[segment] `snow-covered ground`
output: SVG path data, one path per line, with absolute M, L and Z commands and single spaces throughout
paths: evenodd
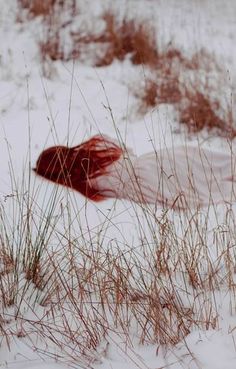
M 37 206 L 44 215 L 48 210 L 48 204 L 55 191 L 55 186 L 35 176 L 31 170 L 40 152 L 46 147 L 56 144 L 66 144 L 75 145 L 97 133 L 103 133 L 115 137 L 120 136 L 124 142 L 138 154 L 148 152 L 164 143 L 170 145 L 189 140 L 219 150 L 229 150 L 229 141 L 207 132 L 189 136 L 184 128 L 180 129 L 173 106 L 162 104 L 141 116 L 137 111 L 138 100 L 132 89 L 141 87 L 145 78 L 145 68 L 132 65 L 130 60 L 114 61 L 112 65 L 100 68 L 92 66 L 90 57 L 74 62 L 48 61 L 46 67 L 50 78 L 46 78 L 43 72 L 38 43 L 43 37 L 43 27 L 41 18 L 28 20 L 25 13 L 15 0 L 1 1 L 0 26 L 0 166 L 1 170 L 0 187 L 1 206 L 10 221 L 14 222 L 15 209 L 13 205 L 16 189 L 26 190 L 30 172 L 30 186 Z M 236 85 L 236 18 L 236 2 L 232 0 L 114 0 L 78 1 L 80 11 L 71 27 L 75 29 L 80 25 L 84 30 L 102 27 L 100 17 L 105 8 L 113 7 L 120 17 L 124 15 L 152 23 L 156 28 L 158 44 L 163 48 L 170 43 L 179 48 L 188 57 L 203 47 L 218 60 L 224 71 L 225 84 L 219 86 L 220 99 L 231 101 L 234 111 L 234 98 L 231 87 Z M 153 343 L 140 345 L 137 336 L 131 333 L 129 338 L 119 331 L 109 332 L 105 341 L 100 343 L 92 367 L 104 369 L 137 368 L 236 369 L 236 332 L 235 299 L 226 287 L 219 291 L 207 291 L 202 309 L 209 309 L 208 298 L 215 303 L 216 327 L 195 328 L 180 342 L 170 347 Z M 60 188 L 57 194 L 57 203 L 54 209 L 55 217 L 70 204 L 73 221 L 73 237 L 89 242 L 99 234 L 107 240 L 104 247 L 109 247 L 112 242 L 121 250 L 139 253 L 140 235 L 137 230 L 140 224 L 147 228 L 142 231 L 147 240 L 152 240 L 143 210 L 125 201 L 108 200 L 100 203 L 86 202 L 80 194 Z M 72 367 L 80 367 L 82 363 L 70 360 L 76 350 L 76 344 L 67 350 L 56 345 L 51 336 L 48 340 L 37 334 L 38 327 L 33 321 L 43 322 L 48 312 L 30 297 L 28 307 L 25 300 L 20 309 L 22 321 L 13 318 L 16 314 L 17 306 L 11 306 L 0 314 L 0 367 L 42 369 L 66 368 L 69 362 Z M 236 208 L 232 205 L 231 211 L 219 206 L 202 215 L 208 218 L 209 233 L 208 246 L 213 258 L 216 254 L 214 236 L 218 227 L 232 237 L 228 243 L 231 252 L 234 248 L 234 212 Z M 170 216 L 177 226 L 183 224 L 180 215 L 171 212 Z M 229 231 L 226 219 L 231 216 L 233 220 Z M 162 216 L 161 206 L 155 213 L 157 217 Z M 5 330 L 8 337 L 1 335 Z M 69 42 L 65 33 L 65 42 Z M 58 229 L 62 227 L 59 220 Z M 24 172 L 24 186 L 22 181 Z

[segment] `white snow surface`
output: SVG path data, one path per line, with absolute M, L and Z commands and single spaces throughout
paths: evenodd
M 97 68 L 92 66 L 90 60 L 63 63 L 59 61 L 49 63 L 50 78 L 46 78 L 42 72 L 38 43 L 42 36 L 42 22 L 40 18 L 19 22 L 19 6 L 15 0 L 0 0 L 0 143 L 0 196 L 7 209 L 8 198 L 12 193 L 12 165 L 16 182 L 20 184 L 22 179 L 22 171 L 27 177 L 29 156 L 32 167 L 43 148 L 56 144 L 78 144 L 92 135 L 101 132 L 115 138 L 118 132 L 126 144 L 138 154 L 146 153 L 162 144 L 164 139 L 167 145 L 188 140 L 195 141 L 217 150 L 228 150 L 228 144 L 226 140 L 204 132 L 198 135 L 189 137 L 183 128 L 179 129 L 172 106 L 162 104 L 142 117 L 135 110 L 136 99 L 132 93 L 132 86 L 143 82 L 143 68 L 132 65 L 128 59 L 123 62 L 116 61 L 108 67 Z M 78 1 L 81 10 L 77 17 L 84 27 L 101 26 L 97 19 L 103 10 L 110 6 L 114 7 L 119 15 L 126 14 L 131 17 L 152 21 L 156 26 L 159 45 L 163 47 L 170 42 L 183 50 L 184 54 L 189 56 L 204 47 L 217 58 L 224 67 L 227 82 L 220 93 L 229 99 L 231 91 L 230 87 L 236 83 L 236 17 L 236 2 L 232 0 L 116 0 Z M 217 301 L 221 323 L 218 330 L 197 330 L 189 334 L 184 341 L 171 348 L 159 348 L 155 345 L 139 345 L 135 337 L 131 348 L 118 332 L 110 336 L 106 354 L 101 353 L 98 363 L 91 364 L 93 368 L 108 369 L 160 368 L 211 369 L 236 369 L 236 325 L 235 314 L 231 315 L 224 306 L 224 301 L 229 298 L 222 293 Z M 47 355 L 42 355 L 32 349 L 31 341 L 14 336 L 9 347 L 4 339 L 0 340 L 0 367 L 23 369 L 51 369 L 68 368 L 66 359 L 56 362 Z M 107 231 L 107 237 L 117 238 L 121 246 L 129 244 L 135 246 L 137 235 L 135 224 L 136 213 L 129 202 L 118 201 L 115 205 L 113 215 L 115 227 L 111 225 Z M 90 227 L 95 233 L 114 204 L 114 200 L 97 203 L 88 202 L 85 209 L 83 196 L 71 191 L 71 200 L 86 233 L 88 214 Z M 32 174 L 34 185 L 39 187 L 38 204 L 41 209 L 55 186 L 46 182 Z M 61 188 L 59 206 L 64 203 L 67 191 Z M 209 212 L 211 228 L 215 226 L 214 212 Z M 224 209 L 217 207 L 218 217 L 224 219 Z M 41 314 L 40 307 L 36 307 L 34 313 Z M 114 121 L 111 116 L 109 106 L 112 110 Z

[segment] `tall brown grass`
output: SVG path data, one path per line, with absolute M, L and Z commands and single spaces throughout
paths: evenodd
M 54 61 L 58 60 L 67 61 L 80 58 L 86 51 L 86 45 L 93 44 L 98 48 L 102 45 L 99 55 L 94 51 L 94 65 L 99 66 L 108 66 L 116 59 L 122 61 L 128 56 L 133 64 L 142 64 L 148 66 L 152 71 L 152 77 L 146 79 L 143 90 L 136 93 L 141 101 L 138 111 L 144 113 L 149 109 L 161 104 L 174 104 L 179 114 L 180 122 L 186 125 L 191 132 L 197 132 L 205 127 L 209 130 L 215 128 L 224 135 L 234 137 L 236 133 L 229 115 L 223 118 L 219 101 L 211 99 L 209 91 L 203 95 L 198 86 L 193 86 L 192 91 L 180 83 L 180 75 L 184 74 L 186 70 L 198 71 L 211 68 L 219 69 L 216 62 L 205 50 L 201 50 L 193 55 L 190 59 L 186 58 L 180 50 L 170 45 L 162 51 L 158 50 L 156 31 L 149 23 L 139 22 L 125 18 L 119 21 L 116 15 L 110 10 L 103 14 L 103 20 L 106 26 L 101 34 L 90 33 L 82 36 L 79 31 L 70 33 L 71 39 L 71 49 L 66 53 L 61 35 L 61 23 L 57 21 L 58 6 L 62 9 L 65 3 L 54 0 L 46 0 L 42 2 L 35 0 L 31 2 L 21 0 L 22 7 L 27 7 L 34 16 L 42 15 L 50 17 L 46 24 L 44 39 L 39 42 L 40 53 L 42 58 L 43 69 L 45 72 L 48 61 Z M 74 9 L 76 5 L 73 0 L 69 6 Z
M 123 61 L 128 55 L 134 65 L 143 64 L 152 67 L 157 65 L 159 56 L 157 48 L 155 28 L 150 25 L 151 24 L 124 19 L 119 22 L 117 18 L 111 11 L 107 11 L 102 17 L 105 23 L 105 30 L 100 34 L 88 32 L 87 35 L 81 34 L 79 30 L 70 33 L 71 49 L 66 55 L 60 51 L 64 48 L 62 39 L 61 39 L 59 30 L 51 25 L 51 33 L 46 33 L 45 39 L 40 44 L 40 48 L 43 55 L 48 57 L 53 60 L 69 60 L 79 58 L 83 54 L 84 59 L 86 56 L 86 45 L 92 44 L 96 45 L 93 58 L 94 65 L 99 66 L 105 66 L 110 65 L 115 59 Z M 95 50 L 100 48 L 99 53 Z M 55 32 L 52 32 L 53 27 Z
M 203 50 L 195 54 L 189 59 L 183 56 L 182 52 L 174 49 L 164 50 L 159 56 L 157 70 L 150 73 L 151 77 L 146 77 L 142 88 L 138 87 L 138 92 L 134 92 L 140 101 L 138 111 L 144 114 L 150 109 L 156 108 L 159 104 L 173 104 L 179 116 L 179 121 L 186 126 L 189 132 L 195 133 L 199 132 L 205 128 L 209 131 L 214 131 L 221 136 L 233 139 L 236 135 L 236 124 L 233 116 L 232 107 L 229 103 L 225 108 L 219 98 L 214 97 L 217 91 L 213 84 L 208 83 L 208 79 L 212 79 L 213 72 L 215 81 L 222 79 L 224 82 L 224 74 L 223 70 L 214 59 L 213 57 Z M 202 74 L 202 78 L 198 77 Z
M 33 16 L 45 15 L 45 35 L 39 44 L 44 74 L 47 75 L 47 62 L 59 60 L 66 61 L 83 58 L 86 53 L 86 45 L 92 44 L 96 45 L 93 58 L 95 66 L 108 66 L 116 59 L 122 61 L 128 56 L 134 65 L 142 64 L 151 69 L 151 77 L 146 78 L 143 89 L 134 92 L 140 100 L 139 112 L 143 114 L 149 109 L 162 104 L 174 104 L 179 115 L 180 123 L 185 124 L 190 132 L 198 132 L 205 128 L 209 130 L 216 129 L 220 134 L 231 138 L 235 137 L 236 128 L 234 126 L 232 111 L 223 111 L 220 101 L 211 97 L 212 92 L 208 86 L 202 89 L 199 80 L 190 89 L 187 83 L 180 82 L 181 76 L 190 71 L 194 73 L 203 73 L 215 71 L 219 75 L 222 71 L 212 55 L 201 49 L 190 58 L 185 57 L 180 50 L 170 45 L 160 51 L 157 44 L 156 31 L 150 23 L 139 22 L 135 20 L 129 20 L 125 18 L 120 20 L 110 9 L 102 15 L 105 27 L 101 34 L 91 33 L 81 35 L 79 31 L 70 33 L 71 41 L 71 49 L 65 53 L 65 46 L 61 35 L 62 25 L 58 18 L 65 7 L 72 9 L 71 15 L 72 19 L 77 3 L 73 0 L 69 2 L 55 0 L 33 1 L 19 0 L 21 6 L 27 8 Z M 100 49 L 98 57 L 96 49 Z
M 0 208 L 0 255 L 1 259 L 0 280 L 0 332 L 10 348 L 11 337 L 32 338 L 32 349 L 41 354 L 50 355 L 57 360 L 87 368 L 100 360 L 99 347 L 104 341 L 109 344 L 112 334 L 118 331 L 127 346 L 131 346 L 130 333 L 135 333 L 140 342 L 173 347 L 195 329 L 217 329 L 221 324 L 220 307 L 216 303 L 216 294 L 223 292 L 225 300 L 226 290 L 230 299 L 225 302 L 229 311 L 235 304 L 235 285 L 234 281 L 235 263 L 234 247 L 235 243 L 235 221 L 228 210 L 224 224 L 215 229 L 211 244 L 217 251 L 216 261 L 212 260 L 208 243 L 208 208 L 203 221 L 201 212 L 180 212 L 173 217 L 171 210 L 165 209 L 157 215 L 156 210 L 147 207 L 133 208 L 135 223 L 133 228 L 138 235 L 139 244 L 135 246 L 126 242 L 122 244 L 115 238 L 110 239 L 105 232 L 114 222 L 111 211 L 97 230 L 90 230 L 87 223 L 86 234 L 83 225 L 77 223 L 79 210 L 71 217 L 70 212 L 75 200 L 68 195 L 68 203 L 58 211 L 57 205 L 60 201 L 57 191 L 53 192 L 45 210 L 39 209 L 36 194 L 31 188 L 14 188 L 14 196 L 6 198 L 14 212 L 9 218 L 4 203 Z M 217 115 L 221 104 L 216 100 L 211 100 L 196 89 L 196 92 L 183 91 L 175 69 L 186 62 L 181 53 L 175 49 L 160 53 L 157 49 L 154 37 L 144 25 L 125 20 L 120 25 L 109 12 L 105 17 L 106 29 L 103 35 L 81 40 L 80 42 L 103 42 L 107 47 L 102 58 L 97 61 L 97 65 L 109 65 L 115 58 L 122 60 L 129 55 L 133 63 L 158 67 L 165 78 L 148 82 L 144 100 L 147 106 L 163 103 L 179 104 L 182 97 L 185 103 L 178 106 L 181 113 L 180 120 L 194 131 L 201 129 L 206 125 L 210 128 L 225 129 L 225 121 Z M 55 32 L 55 39 L 46 39 L 41 48 L 43 59 L 62 60 L 66 58 L 62 48 L 60 36 Z M 33 12 L 38 15 L 43 11 L 38 9 Z M 45 342 L 45 351 L 40 347 Z M 12 319 L 15 323 L 14 327 L 10 324 Z M 57 223 L 62 220 L 63 227 Z M 198 67 L 195 62 L 193 69 Z
M 158 58 L 158 54 L 155 29 L 150 24 L 146 24 L 142 22 L 138 22 L 134 20 L 123 19 L 120 23 L 116 16 L 110 10 L 103 15 L 103 19 L 106 25 L 103 34 L 96 39 L 97 42 L 101 42 L 106 44 L 105 53 L 96 63 L 97 66 L 103 66 L 111 64 L 115 59 L 122 60 L 129 54 L 133 64 L 143 64 L 151 66 L 156 65 Z
M 34 351 L 44 355 L 51 353 L 51 357 L 71 365 L 80 365 L 85 368 L 102 359 L 115 331 L 118 332 L 127 347 L 132 347 L 131 335 L 135 335 L 139 342 L 145 344 L 153 344 L 173 350 L 175 345 L 180 342 L 184 343 L 185 337 L 195 329 L 219 329 L 221 322 L 221 307 L 216 304 L 216 295 L 224 293 L 224 309 L 229 310 L 235 305 L 235 286 L 234 279 L 235 257 L 234 253 L 235 235 L 235 220 L 229 210 L 223 225 L 217 220 L 218 228 L 214 230 L 214 238 L 209 240 L 209 208 L 205 209 L 206 213 L 191 209 L 173 214 L 173 210 L 164 208 L 159 212 L 147 206 L 129 206 L 132 211 L 130 230 L 136 234 L 135 244 L 128 242 L 118 224 L 114 224 L 114 208 L 105 214 L 97 228 L 90 229 L 86 203 L 83 222 L 81 210 L 76 208 L 73 194 L 69 192 L 65 203 L 65 193 L 60 193 L 59 187 L 54 187 L 49 199 L 45 200 L 43 209 L 39 208 L 38 196 L 41 190 L 24 182 L 21 188 L 14 188 L 14 196 L 9 196 L 0 208 L 0 260 L 0 332 L 11 348 L 11 337 L 18 337 L 26 343 L 30 342 Z M 107 234 L 111 225 L 122 234 L 122 240 Z M 212 258 L 209 242 L 217 253 L 215 259 Z M 10 217 L 7 212 L 9 208 L 14 210 Z M 229 297 L 225 303 L 225 290 Z M 105 341 L 104 351 L 99 351 Z
M 154 108 L 161 104 L 175 104 L 180 102 L 182 98 L 181 88 L 179 81 L 178 76 L 173 74 L 172 76 L 157 78 L 157 80 L 151 79 L 153 78 L 148 78 L 145 82 L 143 91 L 139 92 L 139 94 L 135 94 L 141 99 L 141 104 L 139 110 L 140 112 L 144 113 L 150 108 Z
M 38 42 L 39 46 L 39 50 L 42 62 L 43 74 L 47 76 L 51 74 L 47 70 L 47 66 L 48 62 L 60 60 L 65 61 L 70 60 L 70 55 L 66 54 L 64 40 L 62 37 L 62 32 L 72 21 L 78 10 L 76 0 L 18 0 L 20 7 L 27 9 L 26 19 L 21 17 L 19 9 L 18 19 L 22 22 L 29 18 L 42 17 L 42 34 Z
M 21 7 L 27 9 L 32 17 L 43 16 L 47 16 L 53 12 L 53 9 L 57 1 L 58 0 L 18 0 L 19 3 Z
M 181 233 L 176 230 L 168 212 L 158 217 L 143 208 L 150 226 L 145 230 L 139 230 L 143 241 L 135 251 L 127 244 L 124 252 L 116 242 L 107 240 L 106 234 L 94 236 L 86 241 L 69 235 L 68 231 L 72 224 L 69 216 L 63 234 L 56 229 L 49 218 L 43 220 L 39 240 L 44 243 L 43 249 L 36 245 L 22 243 L 22 248 L 14 251 L 14 270 L 10 267 L 4 271 L 4 276 L 1 280 L 1 316 L 5 319 L 1 329 L 8 338 L 10 328 L 13 335 L 13 327 L 8 328 L 7 318 L 13 318 L 19 321 L 20 328 L 15 333 L 24 340 L 32 336 L 32 343 L 37 342 L 32 335 L 40 338 L 40 345 L 45 341 L 47 349 L 44 354 L 53 346 L 55 351 L 55 359 L 60 360 L 67 359 L 69 363 L 80 363 L 83 367 L 99 360 L 98 349 L 104 341 L 108 342 L 114 331 L 118 331 L 129 347 L 129 333 L 135 331 L 140 343 L 154 343 L 159 346 L 172 347 L 182 340 L 194 329 L 217 329 L 220 323 L 220 313 L 215 303 L 215 292 L 219 293 L 220 288 L 232 290 L 232 303 L 235 286 L 233 280 L 234 257 L 232 248 L 233 238 L 230 242 L 223 238 L 220 227 L 213 242 L 219 253 L 215 264 L 205 243 L 207 235 L 207 220 L 202 221 L 202 214 L 178 214 L 181 218 Z M 0 250 L 13 246 L 6 243 L 12 239 L 4 233 L 4 247 L 2 243 Z M 7 307 L 15 305 L 17 316 L 9 315 Z M 31 317 L 23 318 L 26 305 L 31 312 Z M 58 239 L 55 251 L 50 250 L 49 244 Z M 2 297 L 9 295 L 12 290 L 12 300 L 4 301 Z M 38 316 L 37 305 L 43 311 L 42 316 Z M 45 231 L 48 227 L 53 229 L 53 233 Z M 33 262 L 38 249 L 37 258 L 37 263 Z M 40 350 L 36 343 L 33 350 Z M 6 257 L 6 263 L 10 265 L 11 261 Z M 230 227 L 227 231 L 231 237 Z
M 44 64 L 48 59 L 52 61 L 56 61 L 59 60 L 64 61 L 67 59 L 64 52 L 60 39 L 60 35 L 58 31 L 55 34 L 50 31 L 49 30 L 48 35 L 44 41 L 40 41 L 39 45 L 41 58 L 42 58 L 42 63 Z
M 23 8 L 27 9 L 28 10 L 31 17 L 36 17 L 41 16 L 46 17 L 52 15 L 55 11 L 56 6 L 62 10 L 65 7 L 72 9 L 74 14 L 76 10 L 76 0 L 18 0 L 19 5 Z
M 220 101 L 217 99 L 212 98 L 210 92 L 208 91 L 203 92 L 199 90 L 198 86 L 194 86 L 190 89 L 185 87 L 184 95 L 181 103 L 178 108 L 179 112 L 179 117 L 180 123 L 185 124 L 190 132 L 198 132 L 205 128 L 208 130 L 216 130 L 220 135 L 233 139 L 236 135 L 236 129 L 235 125 L 233 121 L 231 108 L 228 106 L 226 112 L 222 107 Z

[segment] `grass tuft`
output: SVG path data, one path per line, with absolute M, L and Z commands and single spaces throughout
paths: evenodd
M 0 332 L 7 340 L 10 332 L 25 342 L 30 339 L 34 344 L 33 349 L 42 353 L 42 341 L 45 345 L 45 354 L 53 351 L 55 360 L 65 360 L 72 365 L 81 365 L 86 368 L 100 359 L 99 349 L 104 342 L 109 343 L 114 332 L 118 332 L 128 347 L 132 345 L 130 335 L 135 335 L 139 342 L 144 344 L 149 343 L 167 347 L 172 347 L 183 340 L 191 332 L 196 329 L 218 329 L 220 322 L 220 308 L 216 303 L 216 293 L 224 293 L 228 289 L 230 298 L 225 302 L 224 310 L 235 306 L 235 286 L 234 279 L 235 257 L 234 253 L 235 235 L 235 227 L 234 218 L 225 220 L 224 229 L 216 229 L 211 245 L 217 252 L 216 258 L 212 259 L 209 245 L 208 213 L 204 218 L 202 213 L 187 211 L 173 214 L 170 209 L 160 212 L 145 206 L 133 208 L 133 221 L 134 232 L 138 234 L 138 241 L 135 247 L 124 240 L 124 244 L 106 233 L 110 226 L 114 225 L 113 210 L 105 216 L 97 228 L 90 229 L 81 222 L 78 209 L 74 209 L 74 198 L 68 193 L 66 205 L 58 207 L 65 195 L 56 187 L 44 204 L 45 209 L 41 210 L 38 204 L 39 189 L 31 184 L 27 193 L 24 182 L 23 188 L 13 190 L 14 196 L 7 198 L 1 207 L 0 226 L 1 233 L 0 252 L 2 259 L 0 281 L 0 317 Z M 12 217 L 8 217 L 5 208 L 8 204 L 14 211 Z M 7 324 L 9 318 L 15 320 L 16 330 Z
M 21 7 L 27 9 L 32 17 L 44 16 L 48 16 L 49 15 L 53 12 L 55 4 L 56 4 L 57 0 L 18 0 L 19 3 Z
M 225 117 L 221 117 L 222 113 L 222 108 L 219 100 L 211 98 L 210 94 L 204 93 L 200 91 L 196 86 L 194 89 L 190 89 L 186 88 L 183 100 L 179 107 L 179 117 L 180 123 L 185 124 L 190 132 L 198 132 L 205 128 L 208 130 L 216 129 L 220 134 L 226 137 L 235 137 L 236 133 L 236 128 L 233 127 L 232 115 L 230 109 L 226 112 Z
M 109 65 L 116 59 L 123 61 L 128 54 L 132 62 L 134 65 L 143 64 L 151 66 L 155 66 L 159 57 L 155 35 L 155 31 L 153 27 L 137 21 L 124 19 L 120 23 L 112 12 L 108 11 L 103 15 L 103 19 L 105 22 L 106 27 L 102 35 L 96 39 L 99 42 L 106 43 L 106 50 L 104 54 L 96 63 L 97 66 L 104 66 Z
M 26 9 L 27 9 L 30 16 L 31 17 L 37 17 L 41 16 L 45 18 L 47 18 L 53 16 L 59 10 L 61 11 L 66 8 L 72 10 L 72 14 L 75 14 L 76 10 L 76 0 L 18 0 L 18 2 L 21 8 Z
M 177 75 L 173 75 L 166 78 L 157 78 L 156 81 L 150 78 L 145 81 L 145 86 L 143 91 L 140 96 L 141 100 L 140 112 L 146 112 L 149 108 L 153 108 L 161 104 L 175 104 L 180 102 L 182 98 L 181 90 L 179 80 Z
M 48 32 L 49 36 L 48 37 L 47 36 L 45 41 L 41 41 L 39 44 L 40 52 L 43 64 L 49 59 L 53 61 L 61 60 L 64 61 L 66 59 L 64 51 L 61 44 L 59 31 L 54 34 L 51 34 L 51 32 Z

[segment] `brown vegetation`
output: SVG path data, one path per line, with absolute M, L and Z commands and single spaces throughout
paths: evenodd
M 106 12 L 103 17 L 106 25 L 104 33 L 96 39 L 99 42 L 107 43 L 106 53 L 97 61 L 96 66 L 103 66 L 111 64 L 115 59 L 122 60 L 129 54 L 131 58 L 131 61 L 135 64 L 145 64 L 151 66 L 157 65 L 158 56 L 159 58 L 154 28 L 148 25 L 131 20 L 123 19 L 121 23 L 118 22 L 114 14 L 110 12 Z
M 29 13 L 34 17 L 41 16 L 46 16 L 50 14 L 53 10 L 53 8 L 57 0 L 18 0 L 22 8 L 28 9 Z
M 42 221 L 46 224 L 39 223 L 33 204 L 30 204 L 33 218 L 30 227 L 24 226 L 29 220 L 24 216 L 12 225 L 7 222 L 9 229 L 0 221 L 4 242 L 0 242 L 0 254 L 9 266 L 0 279 L 0 333 L 4 338 L 15 336 L 32 340 L 34 351 L 40 348 L 43 342 L 47 345 L 46 356 L 50 350 L 55 353 L 55 359 L 67 360 L 76 365 L 80 364 L 84 367 L 95 360 L 98 347 L 110 340 L 110 336 L 117 332 L 124 340 L 124 344 L 130 347 L 130 334 L 135 335 L 140 342 L 156 344 L 158 348 L 172 346 L 183 340 L 192 331 L 198 329 L 217 329 L 221 323 L 221 306 L 215 303 L 215 292 L 219 293 L 221 288 L 224 296 L 226 291 L 231 296 L 225 307 L 235 306 L 234 260 L 233 252 L 234 238 L 234 222 L 228 231 L 229 218 L 224 226 L 229 235 L 229 239 L 222 232 L 222 228 L 216 229 L 213 245 L 217 252 L 217 258 L 214 263 L 205 242 L 208 231 L 200 213 L 186 215 L 186 225 L 179 213 L 180 227 L 175 228 L 167 212 L 157 217 L 153 213 L 144 213 L 148 221 L 147 229 L 139 229 L 143 242 L 138 248 L 138 255 L 131 244 L 121 248 L 119 243 L 107 235 L 89 234 L 88 239 L 76 237 L 68 232 L 69 227 L 77 228 L 78 224 L 73 222 L 66 212 L 69 206 L 62 209 L 60 217 L 63 221 L 63 234 L 54 218 L 57 212 L 56 201 L 42 215 Z M 37 224 L 37 238 L 33 237 L 31 226 Z M 151 236 L 152 242 L 148 242 L 146 231 Z M 11 266 L 11 249 L 15 267 Z M 15 320 L 16 324 L 8 324 L 9 319 Z M 14 307 L 11 316 L 8 306 Z M 11 239 L 13 230 L 15 238 Z M 18 247 L 19 238 L 22 242 Z
M 175 104 L 179 102 L 182 98 L 179 80 L 177 74 L 169 77 L 157 80 L 157 82 L 152 79 L 148 79 L 145 83 L 145 87 L 143 92 L 141 95 L 141 105 L 140 112 L 147 110 L 147 108 L 153 108 L 159 104 L 165 103 L 166 104 Z
M 181 52 L 181 51 L 173 47 L 169 47 L 158 54 L 158 58 L 156 61 L 156 68 L 151 69 L 152 76 L 146 79 L 144 88 L 140 94 L 139 90 L 136 94 L 141 100 L 140 112 L 144 112 L 151 108 L 155 107 L 159 104 L 176 104 L 180 102 L 182 98 L 181 84 L 179 80 L 179 76 L 184 63 L 186 63 L 187 60 Z
M 232 138 L 236 136 L 236 128 L 233 127 L 232 115 L 230 111 L 224 113 L 220 103 L 218 99 L 212 99 L 209 94 L 200 92 L 196 85 L 196 90 L 190 90 L 186 89 L 184 98 L 182 102 L 178 108 L 180 116 L 180 123 L 184 123 L 188 128 L 190 132 L 198 132 L 206 127 L 209 130 L 215 129 L 223 135 Z
M 190 88 L 180 82 L 177 76 L 172 76 L 172 78 L 168 77 L 164 77 L 163 79 L 157 78 L 157 82 L 152 79 L 147 79 L 143 92 L 137 96 L 141 99 L 140 112 L 145 113 L 148 109 L 153 108 L 163 103 L 166 104 L 174 104 L 176 109 L 179 114 L 179 122 L 187 126 L 189 132 L 195 133 L 200 131 L 205 128 L 208 130 L 216 130 L 221 136 L 233 139 L 236 135 L 236 129 L 230 105 L 225 110 L 222 106 L 219 100 L 211 97 L 212 93 L 210 88 L 206 87 L 205 92 L 201 92 L 199 83 L 193 84 L 191 88 Z
M 191 132 L 197 132 L 205 127 L 209 130 L 216 128 L 223 136 L 232 137 L 236 135 L 231 111 L 224 113 L 219 101 L 211 98 L 212 92 L 209 86 L 203 90 L 198 82 L 191 89 L 181 84 L 179 76 L 190 73 L 194 73 L 201 70 L 205 73 L 215 70 L 222 72 L 213 57 L 206 50 L 202 49 L 195 53 L 190 59 L 186 58 L 180 50 L 170 45 L 162 51 L 158 49 L 155 30 L 153 26 L 125 18 L 120 21 L 110 9 L 102 17 L 105 23 L 105 28 L 101 34 L 89 33 L 83 34 L 79 31 L 74 31 L 69 33 L 71 46 L 66 53 L 62 34 L 61 11 L 66 8 L 72 10 L 72 17 L 77 3 L 73 0 L 68 1 L 58 0 L 19 0 L 22 7 L 29 9 L 30 14 L 34 16 L 43 15 L 45 19 L 45 38 L 39 42 L 40 52 L 42 59 L 43 68 L 46 72 L 46 65 L 48 61 L 54 61 L 58 60 L 67 61 L 85 57 L 88 50 L 88 45 L 95 44 L 92 61 L 97 67 L 110 65 L 116 59 L 122 61 L 128 56 L 134 65 L 144 64 L 150 68 L 151 76 L 146 79 L 144 89 L 135 93 L 141 101 L 139 111 L 143 113 L 159 104 L 174 104 L 180 116 L 180 122 L 186 125 Z
M 194 53 L 190 59 L 187 59 L 183 60 L 183 64 L 185 67 L 187 69 L 196 71 L 201 69 L 205 71 L 210 72 L 213 70 L 221 71 L 221 69 L 214 56 L 215 55 L 209 54 L 206 49 L 202 48 L 200 50 Z
M 45 41 L 41 41 L 39 44 L 41 57 L 42 57 L 42 61 L 45 62 L 48 58 L 53 61 L 60 60 L 64 61 L 65 59 L 65 54 L 60 41 L 60 36 L 58 32 L 55 32 L 57 33 L 52 35 L 48 37 L 47 37 Z
M 212 101 L 206 96 L 201 92 L 197 90 L 191 92 L 186 89 L 186 103 L 180 109 L 180 122 L 186 124 L 190 130 L 195 132 L 199 131 L 205 127 L 210 128 L 216 127 L 222 129 L 225 125 L 223 120 L 216 114 L 219 109 L 220 105 L 218 100 Z
M 208 54 L 205 50 L 201 50 L 193 55 L 191 59 L 187 59 L 178 49 L 174 49 L 164 50 L 159 56 L 157 70 L 152 72 L 152 77 L 146 79 L 143 91 L 136 93 L 141 102 L 139 112 L 144 113 L 160 104 L 174 104 L 179 116 L 180 123 L 185 124 L 190 132 L 198 132 L 205 128 L 209 130 L 215 129 L 220 135 L 231 139 L 236 136 L 236 129 L 230 105 L 224 109 L 218 98 L 213 98 L 214 88 L 207 82 L 204 82 L 204 75 L 206 81 L 209 72 L 217 71 L 222 78 L 222 71 L 212 56 Z M 188 77 L 185 82 L 179 80 L 181 77 L 190 75 L 192 77 L 202 69 L 202 81 L 196 77 L 194 82 L 190 82 Z
M 60 0 L 18 0 L 22 8 L 28 9 L 30 16 L 36 17 L 42 15 L 45 19 L 45 37 L 39 44 L 43 60 L 48 58 L 54 61 L 59 60 L 67 61 L 80 58 L 81 54 L 80 49 L 86 45 L 93 44 L 101 45 L 102 55 L 97 56 L 97 49 L 94 54 L 94 64 L 97 66 L 105 66 L 111 64 L 115 59 L 124 60 L 127 55 L 129 55 L 133 64 L 145 64 L 151 66 L 157 66 L 159 54 L 158 56 L 157 45 L 155 35 L 156 33 L 153 27 L 137 21 L 124 19 L 120 23 L 111 11 L 107 11 L 102 18 L 105 23 L 105 29 L 101 34 L 91 33 L 84 35 L 80 30 L 76 31 L 70 32 L 70 38 L 71 48 L 67 53 L 63 52 L 64 48 L 64 42 L 61 36 L 61 31 L 66 25 L 58 23 L 58 17 L 62 19 L 61 14 L 65 8 L 71 10 L 72 18 L 76 11 L 76 4 L 75 0 L 66 1 Z M 85 55 L 87 50 L 84 50 Z
M 19 3 L 22 8 L 27 9 L 28 9 L 29 13 L 32 17 L 44 16 L 45 17 L 51 15 L 55 11 L 55 7 L 63 8 L 66 6 L 72 8 L 75 12 L 76 8 L 76 1 L 74 0 L 69 1 L 67 0 L 18 0 Z
M 54 61 L 59 60 L 66 61 L 76 59 L 86 55 L 86 45 L 97 44 L 93 57 L 93 64 L 98 67 L 110 65 L 116 59 L 123 61 L 128 54 L 134 65 L 143 64 L 153 67 L 158 64 L 159 56 L 155 36 L 155 30 L 149 25 L 145 25 L 132 20 L 123 19 L 120 24 L 113 13 L 107 12 L 103 17 L 106 26 L 104 32 L 99 35 L 93 34 L 81 35 L 80 31 L 70 33 L 71 49 L 66 55 L 63 51 L 64 47 L 60 34 L 60 30 L 51 24 L 50 31 L 46 31 L 46 37 L 40 44 L 41 55 L 43 55 L 43 59 L 48 58 Z M 100 48 L 99 56 L 97 51 Z
M 1 277 L 13 271 L 14 269 L 14 259 L 11 253 L 3 247 L 5 246 L 1 244 L 0 253 L 0 261 L 1 259 L 0 266 L 0 277 Z

